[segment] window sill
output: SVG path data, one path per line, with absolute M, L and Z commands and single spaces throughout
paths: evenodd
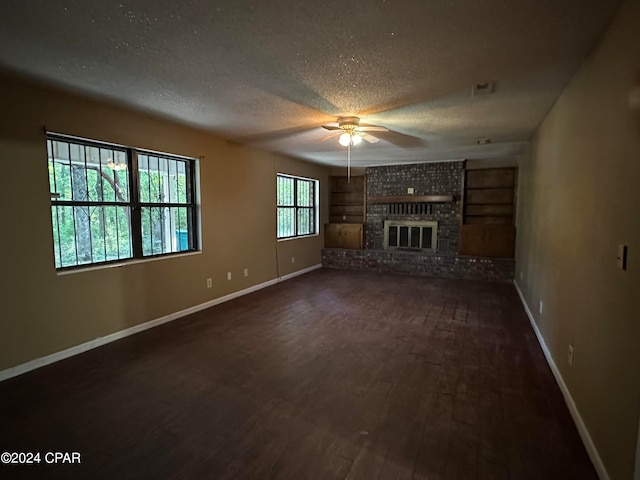
M 124 267 L 137 264 L 169 259 L 185 257 L 202 254 L 201 250 L 193 251 L 188 252 L 157 256 L 149 258 L 126 260 L 119 262 L 97 265 L 90 265 L 86 267 L 81 267 L 68 270 L 56 271 L 57 276 L 63 276 L 92 271 L 97 270 L 101 270 Z
M 297 240 L 311 238 L 320 236 L 319 235 L 319 233 L 315 233 L 315 234 L 299 236 L 283 238 L 281 239 L 277 239 L 277 242 L 281 242 L 293 240 Z

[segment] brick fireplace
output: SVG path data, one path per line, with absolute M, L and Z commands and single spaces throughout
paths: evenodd
M 458 255 L 461 223 L 461 206 L 465 163 L 461 161 L 372 167 L 366 168 L 366 214 L 364 228 L 364 250 L 328 249 L 323 250 L 323 263 L 324 267 L 433 276 L 441 277 L 509 281 L 513 279 L 514 259 L 474 257 Z M 389 246 L 390 234 L 395 244 Z M 433 234 L 433 238 L 425 239 L 428 234 Z M 389 230 L 390 226 L 396 226 L 395 230 Z
M 366 197 L 365 248 L 379 250 L 384 249 L 384 224 L 385 220 L 408 221 L 426 221 L 437 222 L 438 233 L 436 252 L 457 254 L 460 225 L 460 201 L 464 171 L 464 162 L 460 161 L 377 167 L 366 168 Z M 374 197 L 387 196 L 406 196 L 409 188 L 413 188 L 413 195 L 451 196 L 453 201 L 416 204 L 412 207 L 409 201 L 396 204 L 374 203 L 369 200 Z

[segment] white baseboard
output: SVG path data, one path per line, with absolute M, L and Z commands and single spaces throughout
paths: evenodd
M 322 268 L 322 264 L 318 264 L 286 275 L 279 277 L 278 281 L 282 282 L 298 276 L 304 274 L 308 273 L 315 270 Z
M 320 263 L 311 267 L 300 270 L 276 279 L 271 280 L 212 300 L 162 317 L 116 332 L 49 355 L 32 360 L 23 364 L 0 371 L 0 382 L 39 368 L 121 339 L 200 311 L 256 291 L 307 273 L 323 267 Z
M 563 395 L 566 403 L 588 454 L 600 479 L 601 480 L 611 480 L 593 442 L 586 426 L 579 413 L 569 390 L 565 383 L 563 378 L 554 361 L 542 335 L 535 321 L 532 313 L 517 282 L 514 280 L 513 282 L 542 350 Z

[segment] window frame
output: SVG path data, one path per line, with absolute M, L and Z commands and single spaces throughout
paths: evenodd
M 82 147 L 90 147 L 124 152 L 127 166 L 128 201 L 97 201 L 61 200 L 51 192 L 51 208 L 52 236 L 56 235 L 52 219 L 54 207 L 63 206 L 75 207 L 80 206 L 112 206 L 130 208 L 131 223 L 129 231 L 131 255 L 127 257 L 62 266 L 62 258 L 60 254 L 60 267 L 55 267 L 57 272 L 65 272 L 106 267 L 115 264 L 119 265 L 199 252 L 200 248 L 199 188 L 198 177 L 199 161 L 195 158 L 128 146 L 54 132 L 46 131 L 47 153 L 47 165 L 50 160 L 48 143 L 58 141 Z M 185 186 L 187 203 L 165 202 L 140 202 L 140 175 L 138 159 L 139 154 L 153 156 L 185 163 Z M 187 209 L 188 249 L 144 255 L 143 249 L 142 209 L 146 207 L 181 207 Z M 54 251 L 54 266 L 57 253 Z M 48 179 L 50 191 L 53 187 Z M 53 237 L 54 250 L 56 244 Z M 60 237 L 58 232 L 58 242 Z
M 319 180 L 312 178 L 293 175 L 280 172 L 276 174 L 276 237 L 277 241 L 282 241 L 300 238 L 304 238 L 319 235 Z M 294 188 L 293 195 L 294 200 L 293 205 L 280 205 L 278 191 L 278 178 L 284 178 L 293 179 Z M 294 221 L 294 235 L 279 236 L 279 215 L 280 209 L 293 209 L 294 213 L 293 217 Z M 298 182 L 307 182 L 311 185 L 312 191 L 311 197 L 313 200 L 311 206 L 298 205 Z M 299 210 L 309 210 L 312 214 L 312 218 L 311 223 L 313 232 L 301 234 L 298 233 L 298 214 Z
M 183 207 L 191 210 L 191 214 L 187 216 L 187 226 L 189 234 L 189 248 L 186 250 L 181 250 L 176 252 L 172 252 L 144 255 L 143 248 L 142 229 L 139 230 L 140 235 L 136 235 L 139 242 L 138 246 L 134 238 L 134 258 L 139 259 L 146 259 L 186 253 L 198 251 L 197 232 L 198 225 L 197 210 L 197 187 L 195 171 L 197 163 L 197 159 L 143 149 L 132 149 L 132 153 L 131 162 L 136 173 L 133 181 L 135 185 L 134 192 L 132 192 L 131 197 L 136 203 L 132 210 L 132 216 L 137 227 L 142 224 L 141 213 L 143 208 L 160 207 L 178 208 Z M 140 183 L 139 154 L 150 156 L 161 157 L 167 159 L 171 159 L 185 162 L 188 171 L 185 176 L 187 182 L 185 186 L 188 203 L 164 202 L 144 202 L 140 200 Z M 135 175 L 130 175 L 131 179 Z M 140 256 L 136 256 L 139 252 Z

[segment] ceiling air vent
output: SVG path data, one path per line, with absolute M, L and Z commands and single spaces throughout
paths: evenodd
M 494 81 L 490 82 L 478 83 L 473 85 L 472 92 L 472 96 L 488 95 L 494 93 L 495 89 L 495 82 Z

